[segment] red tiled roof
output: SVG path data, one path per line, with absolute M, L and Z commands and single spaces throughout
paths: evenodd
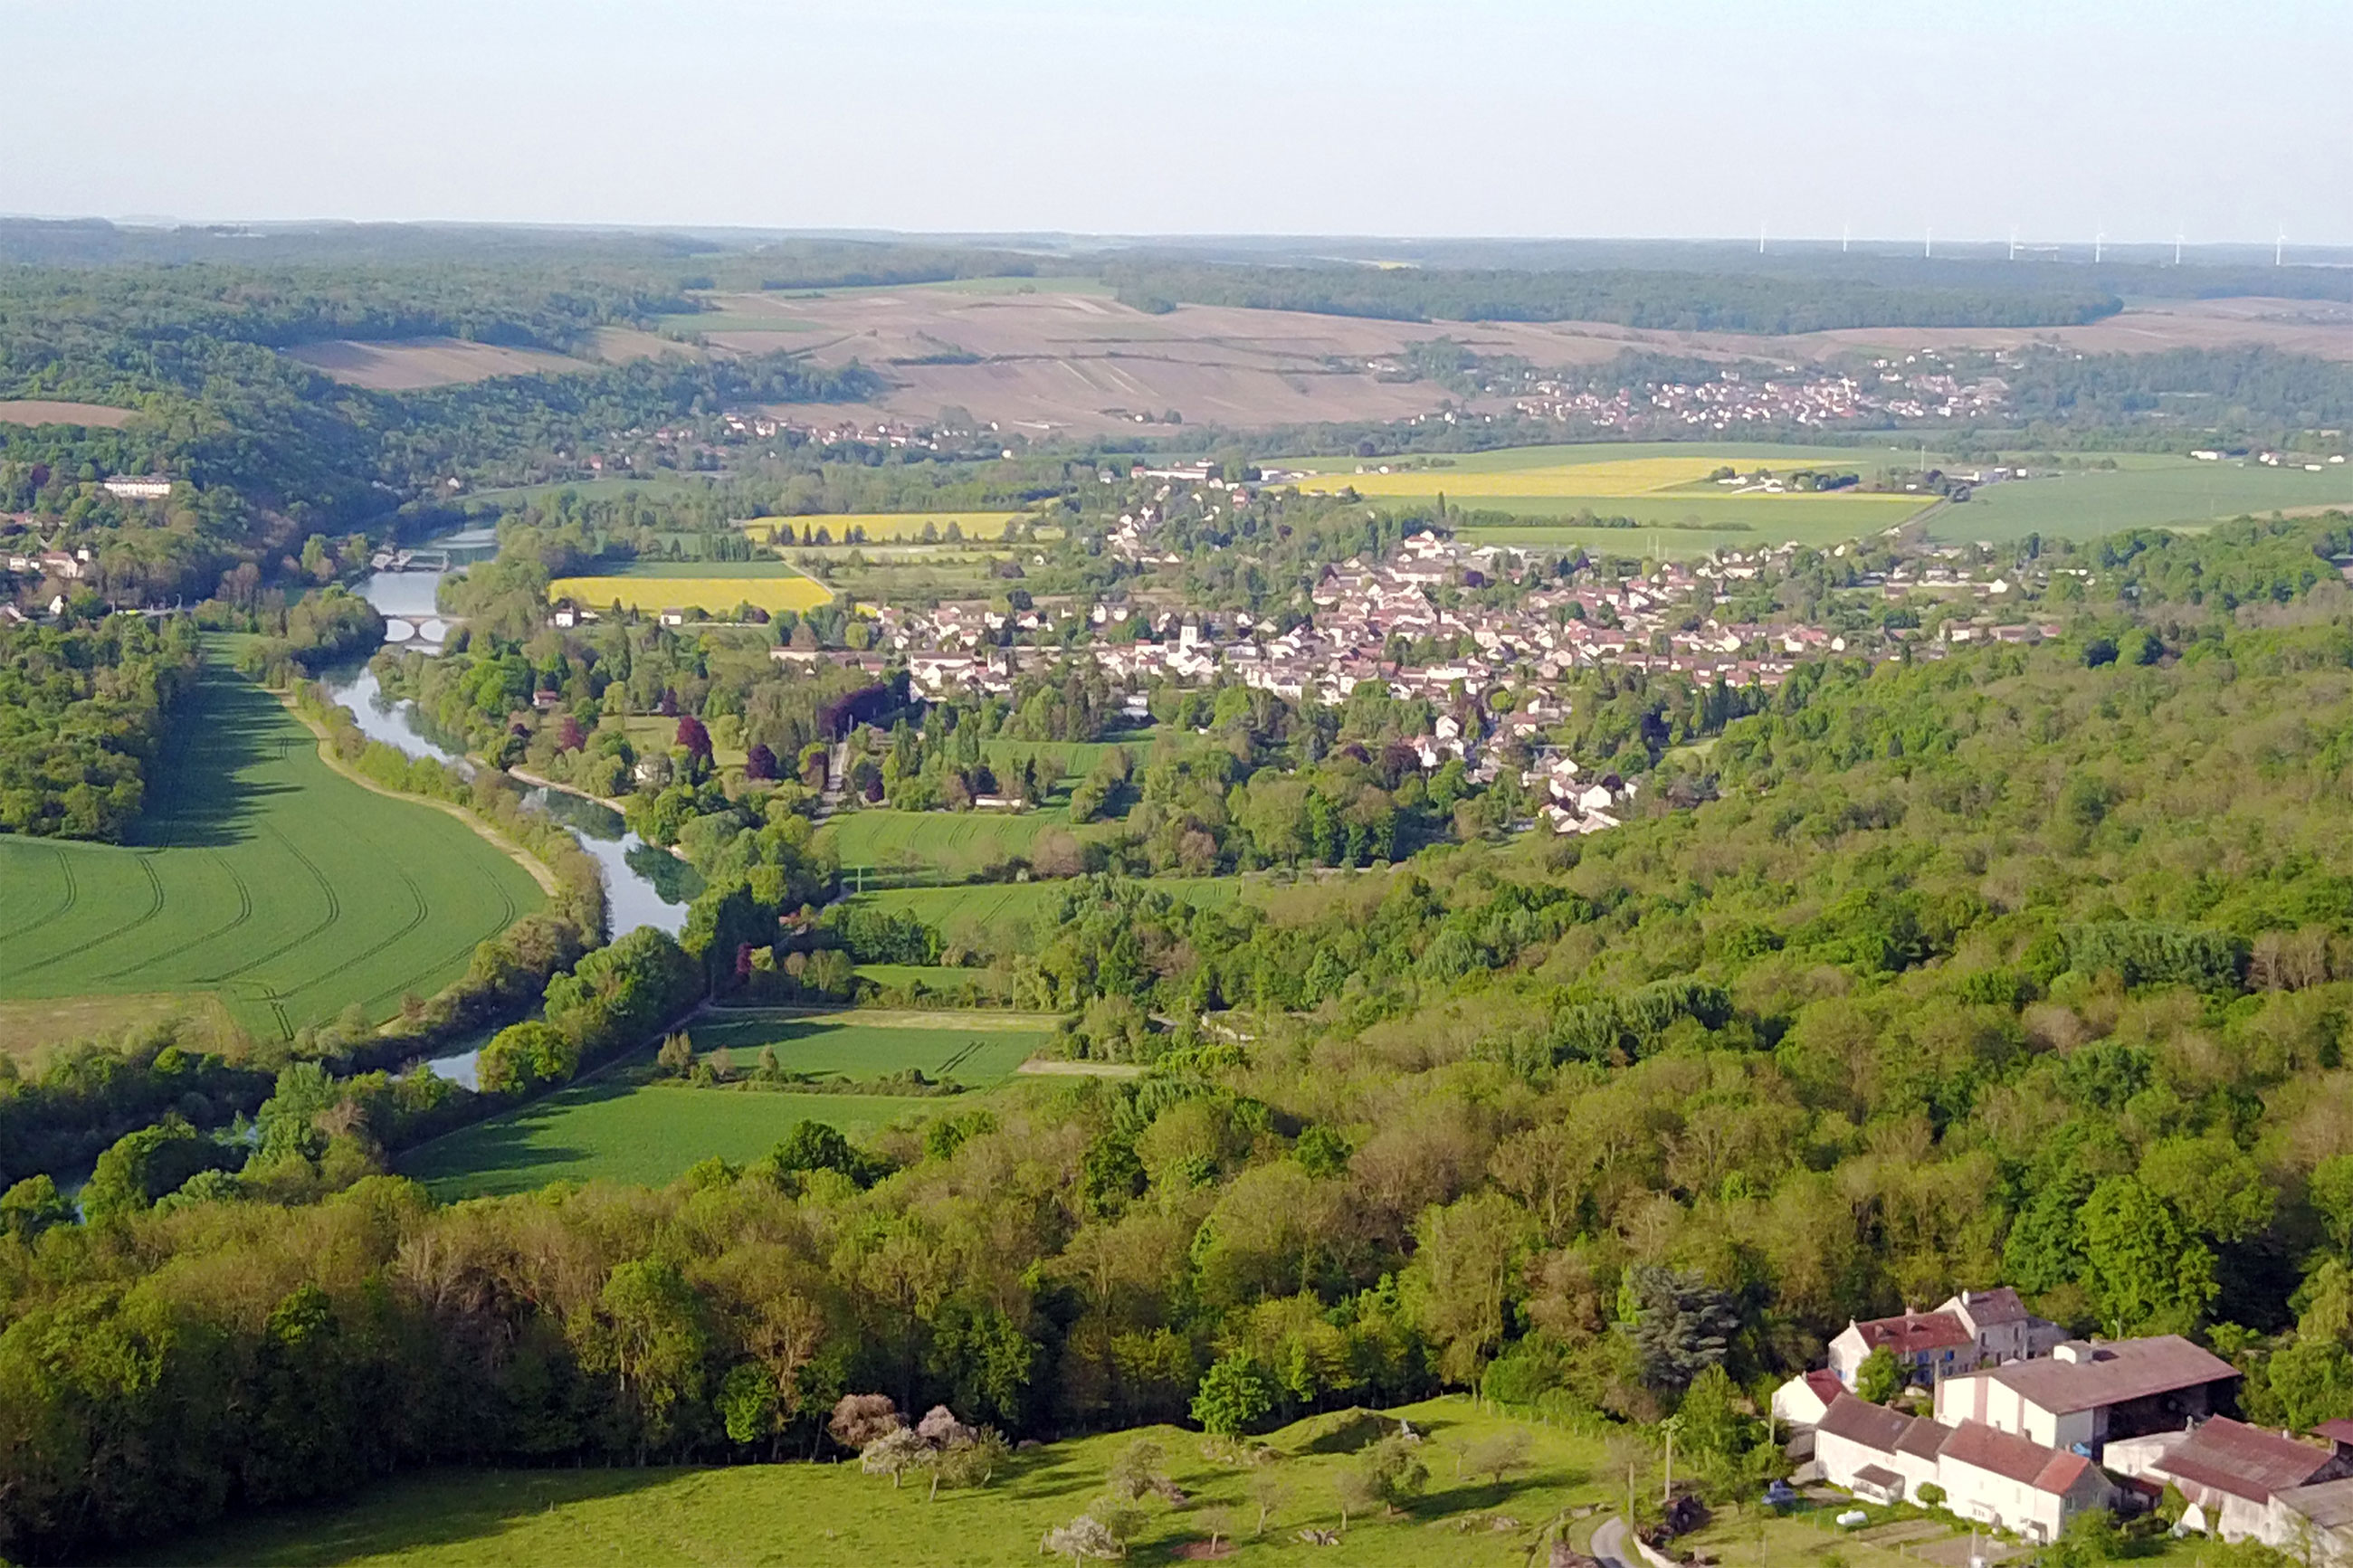
M 1844 1390 L 1836 1373 L 1825 1369 L 1812 1369 L 1801 1374 L 1805 1384 L 1826 1406 L 1834 1401 Z
M 2266 1502 L 2274 1491 L 2303 1485 L 2334 1458 L 2330 1451 L 2225 1417 L 2216 1415 L 2157 1460 L 2152 1468 L 2183 1484 L 2205 1487 L 2255 1502 Z
M 2068 1451 L 2049 1449 L 2021 1436 L 2001 1432 L 1977 1421 L 1966 1421 L 1950 1431 L 1940 1450 L 1940 1457 L 1986 1470 L 2052 1495 L 2063 1494 L 2090 1467 L 2090 1460 Z
M 2082 1359 L 2071 1362 L 2053 1357 L 2008 1363 L 1979 1374 L 1996 1380 L 2042 1409 L 2060 1414 L 2095 1408 L 2200 1385 L 2239 1375 L 2235 1367 L 2175 1334 L 2149 1338 L 2093 1343 L 2071 1342 Z
M 1855 1322 L 1867 1346 L 1874 1350 L 1884 1347 L 1898 1357 L 1928 1350 L 1969 1345 L 1975 1342 L 1967 1329 L 1952 1314 L 1939 1313 L 1907 1313 L 1901 1316 Z
M 2315 1435 L 2324 1437 L 2335 1443 L 2353 1445 L 2353 1420 L 2337 1419 L 2319 1424 L 2313 1428 Z

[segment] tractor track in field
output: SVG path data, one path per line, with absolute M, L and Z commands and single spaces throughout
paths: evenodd
M 414 908 L 411 917 L 394 932 L 365 948 L 346 957 L 339 968 L 352 968 L 363 963 L 402 941 L 426 922 L 431 911 L 415 879 L 404 869 L 395 865 L 394 869 L 411 899 Z M 318 974 L 281 994 L 290 999 L 334 978 L 338 971 L 331 971 Z M 365 1000 L 372 1002 L 379 998 L 372 996 Z
M 473 938 L 462 945 L 430 961 L 406 977 L 363 999 L 363 1005 L 370 1005 L 412 990 L 420 977 L 465 957 L 489 937 Z M 507 930 L 521 913 L 512 897 L 485 868 L 476 867 L 477 871 L 490 886 L 500 900 L 502 911 L 500 920 L 490 934 L 493 936 Z
M 265 825 L 265 828 L 303 868 L 323 894 L 328 911 L 324 919 L 298 935 L 234 968 L 201 982 L 208 985 L 239 977 L 297 949 L 329 930 L 341 920 L 340 900 L 330 881 L 309 857 L 302 853 L 287 835 L 273 826 Z M 270 994 L 275 1005 L 278 994 L 273 989 Z
M 0 943 L 4 943 L 60 919 L 74 908 L 79 900 L 79 884 L 73 874 L 69 858 L 62 847 L 49 846 L 50 852 L 57 861 L 64 884 L 64 897 L 56 906 L 20 924 L 0 931 Z
M 174 946 L 147 954 L 129 964 L 95 977 L 104 982 L 118 979 L 179 955 L 225 936 L 247 923 L 252 916 L 254 906 L 251 889 L 227 858 L 215 850 L 206 849 L 206 853 L 227 875 L 235 889 L 238 901 L 238 912 L 231 921 Z
M 71 948 L 22 962 L 18 968 L 31 971 L 62 961 L 77 953 L 83 953 L 130 934 L 154 919 L 162 912 L 165 900 L 162 883 L 150 862 L 151 851 L 135 851 L 132 857 L 149 884 L 150 902 L 146 910 L 134 918 L 91 939 L 79 942 Z

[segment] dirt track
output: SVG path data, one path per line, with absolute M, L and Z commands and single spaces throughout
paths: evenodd
M 132 416 L 132 410 L 84 403 L 40 400 L 0 400 L 0 422 L 33 426 L 58 424 L 111 428 L 122 426 Z

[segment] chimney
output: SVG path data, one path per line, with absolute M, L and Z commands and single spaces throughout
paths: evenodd
M 2067 1341 L 2054 1347 L 2052 1353 L 2053 1361 L 2072 1364 L 2079 1364 L 2091 1360 L 2091 1347 L 2082 1341 Z

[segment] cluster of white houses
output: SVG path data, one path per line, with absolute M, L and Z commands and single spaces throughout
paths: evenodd
M 2171 1485 L 2188 1504 L 2182 1526 L 2234 1541 L 2251 1539 L 2337 1568 L 2353 1563 L 2353 1422 L 2329 1422 L 2310 1441 L 2250 1426 L 2218 1413 L 2238 1372 L 2227 1363 L 2175 1334 L 2112 1342 L 2077 1341 L 2025 1310 L 2013 1290 L 1964 1291 L 1933 1311 L 1852 1323 L 1831 1345 L 1829 1366 L 1789 1381 L 1774 1396 L 1773 1415 L 1797 1431 L 1818 1479 L 1874 1501 L 1939 1503 L 1963 1517 L 2042 1542 L 2055 1539 L 2073 1517 L 2093 1509 L 2148 1507 Z M 1863 1360 L 1882 1349 L 1894 1357 L 1906 1380 L 1933 1389 L 1931 1414 L 1918 1416 L 1858 1398 L 1854 1386 Z

